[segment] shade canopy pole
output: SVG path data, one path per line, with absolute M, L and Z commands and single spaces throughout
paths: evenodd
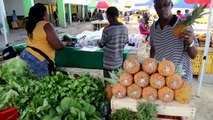
M 3 30 L 3 32 L 5 43 L 6 46 L 8 43 L 7 34 L 6 21 L 6 15 L 5 11 L 4 2 L 3 0 L 0 0 L 0 15 L 2 16 L 0 16 L 2 20 Z
M 205 47 L 203 59 L 203 61 L 201 73 L 199 76 L 199 85 L 197 95 L 199 98 L 200 94 L 202 85 L 204 73 L 206 68 L 206 60 L 208 56 L 209 47 L 210 45 L 210 41 L 212 26 L 212 14 L 213 0 L 211 0 L 210 4 L 209 15 L 208 22 L 207 33 Z

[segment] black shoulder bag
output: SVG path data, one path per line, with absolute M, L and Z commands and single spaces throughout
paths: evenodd
M 56 72 L 56 67 L 54 63 L 45 53 L 38 49 L 34 47 L 28 46 L 26 46 L 37 52 L 41 55 L 47 60 L 48 64 L 49 75 L 51 75 L 51 74 Z

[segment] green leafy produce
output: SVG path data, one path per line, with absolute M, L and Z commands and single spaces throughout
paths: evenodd
M 71 45 L 75 45 L 73 44 L 77 43 L 77 38 L 74 37 L 70 35 L 67 34 L 63 36 L 63 40 L 61 41 L 66 41 L 70 42 Z
M 20 75 L 18 76 L 26 75 L 29 71 L 28 64 L 23 60 L 19 57 L 14 57 L 16 58 L 13 58 L 9 60 L 4 64 L 3 64 L 2 68 L 1 68 L 4 73 L 1 74 Z
M 48 76 L 43 78 L 38 79 L 31 76 L 26 72 L 25 76 L 16 75 L 12 76 L 12 77 L 1 69 L 0 72 L 1 79 L 0 86 L 0 110 L 4 110 L 10 107 L 17 107 L 21 114 L 20 120 L 30 120 L 34 119 L 49 120 L 58 120 L 62 119 L 67 120 L 72 120 L 70 115 L 75 114 L 78 116 L 77 119 L 72 119 L 75 120 L 82 120 L 89 115 L 89 118 L 99 120 L 101 113 L 96 111 L 102 111 L 105 97 L 104 87 L 102 83 L 99 79 L 94 78 L 88 74 L 84 74 L 77 78 L 76 78 L 71 74 L 66 75 L 59 72 L 52 76 Z M 72 102 L 76 104 L 71 104 L 72 106 L 68 105 Z M 74 99 L 66 99 L 68 98 L 76 98 Z M 4 77 L 2 80 L 2 75 Z M 84 108 L 84 110 L 81 109 Z
M 136 114 L 137 120 L 157 120 L 156 115 L 157 117 L 157 107 L 156 109 L 157 105 L 156 104 L 149 102 L 139 102 L 137 106 L 137 112 Z
M 130 110 L 126 108 L 123 108 L 116 110 L 116 112 L 112 114 L 112 115 L 111 119 L 114 120 L 133 120 L 133 115 L 132 115 Z
M 5 63 L 2 66 L 0 70 L 0 84 L 5 84 L 8 88 L 12 86 L 15 87 L 17 89 L 21 89 L 20 85 L 18 84 L 27 84 L 28 82 L 32 82 L 29 80 L 34 79 L 36 80 L 37 78 L 30 70 L 27 63 L 19 57 L 14 57 L 16 58 L 13 58 L 9 60 Z M 6 85 L 7 84 L 12 85 L 10 86 Z
M 73 119 L 77 119 L 81 120 L 86 119 L 84 120 L 88 119 L 92 119 L 96 118 L 96 120 L 101 120 L 100 117 L 100 115 L 96 114 L 96 108 L 94 106 L 87 103 L 83 100 L 78 101 L 73 98 L 67 98 L 69 97 L 64 98 L 61 102 L 59 107 L 60 107 L 62 111 L 66 111 L 61 113 L 67 113 L 69 114 L 65 116 L 71 119 L 68 120 Z M 63 118 L 63 115 L 62 116 Z M 82 117 L 79 117 L 80 116 Z

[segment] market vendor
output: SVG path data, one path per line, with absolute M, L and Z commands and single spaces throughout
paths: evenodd
M 103 71 L 104 77 L 110 78 L 109 72 L 116 70 L 122 67 L 123 61 L 123 51 L 126 43 L 128 43 L 128 30 L 125 25 L 124 25 L 118 21 L 119 12 L 117 8 L 115 7 L 109 7 L 106 12 L 108 20 L 110 24 L 109 26 L 105 27 L 102 34 L 102 38 L 99 44 L 100 47 L 104 49 L 103 66 L 104 70 Z
M 156 22 L 153 23 L 150 30 L 150 40 L 151 48 L 150 55 L 151 57 L 155 57 L 158 61 L 162 61 L 163 59 L 170 60 L 174 63 L 177 64 L 182 64 L 185 71 L 185 75 L 183 76 L 182 76 L 184 80 L 188 80 L 189 83 L 192 84 L 192 71 L 190 59 L 194 59 L 196 56 L 198 52 L 198 43 L 194 35 L 194 33 L 192 28 L 191 26 L 188 30 L 182 31 L 178 38 L 174 37 L 172 33 L 172 30 L 173 26 L 182 20 L 175 15 L 173 15 L 171 10 L 173 6 L 173 4 L 171 0 L 154 0 L 154 6 L 159 18 Z
M 26 42 L 27 48 L 21 53 L 20 57 L 28 63 L 30 68 L 34 74 L 38 76 L 39 77 L 47 76 L 48 75 L 54 70 L 54 66 L 55 50 L 60 50 L 66 46 L 69 45 L 69 42 L 61 42 L 56 33 L 52 24 L 48 22 L 48 16 L 46 8 L 43 4 L 39 3 L 37 3 L 32 7 L 31 7 L 29 12 L 28 19 L 27 24 L 26 22 L 26 27 L 28 38 Z

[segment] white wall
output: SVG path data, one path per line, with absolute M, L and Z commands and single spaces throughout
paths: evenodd
M 4 0 L 6 14 L 7 16 L 11 16 L 13 12 L 14 9 L 16 11 L 16 15 L 19 16 L 24 16 L 24 13 L 23 4 L 22 0 Z
M 90 2 L 90 0 L 64 0 L 64 3 L 67 3 L 81 5 L 88 5 Z

